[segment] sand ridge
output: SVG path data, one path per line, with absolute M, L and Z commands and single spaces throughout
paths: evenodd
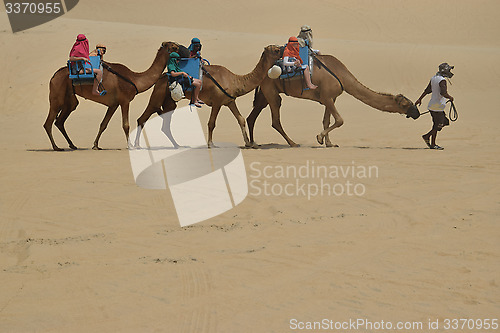
M 62 18 L 14 35 L 10 32 L 6 15 L 0 12 L 1 62 L 0 117 L 0 183 L 0 332 L 78 332 L 101 331 L 138 332 L 290 332 L 290 319 L 307 320 L 366 318 L 375 321 L 422 321 L 451 318 L 495 318 L 499 309 L 498 227 L 500 166 L 497 129 L 500 113 L 495 102 L 500 80 L 497 1 L 442 1 L 311 1 L 305 11 L 303 2 L 235 1 L 190 2 L 189 11 L 183 2 L 91 1 L 83 1 Z M 309 200 L 303 196 L 255 195 L 255 190 L 235 209 L 193 226 L 180 228 L 169 192 L 140 189 L 134 182 L 119 114 L 114 116 L 101 140 L 102 152 L 90 149 L 106 107 L 83 99 L 65 125 L 79 151 L 53 152 L 42 126 L 48 111 L 48 81 L 56 70 L 65 65 L 67 54 L 77 33 L 85 33 L 92 44 L 102 42 L 109 47 L 105 58 L 141 72 L 149 67 L 161 42 L 171 40 L 187 44 L 194 35 L 203 41 L 203 56 L 240 74 L 252 71 L 266 45 L 283 43 L 304 24 L 311 24 L 315 35 L 315 48 L 338 57 L 363 84 L 378 92 L 401 93 L 415 101 L 443 60 L 456 66 L 450 90 L 461 117 L 437 137 L 445 151 L 429 151 L 419 137 L 431 127 L 428 114 L 415 121 L 372 109 L 344 92 L 335 103 L 346 123 L 330 135 L 341 148 L 329 149 L 318 146 L 314 137 L 322 128 L 323 107 L 316 103 L 283 96 L 282 123 L 289 136 L 302 147 L 291 149 L 271 126 L 269 109 L 264 110 L 256 125 L 256 142 L 263 144 L 262 149 L 242 151 L 250 181 L 256 161 L 261 166 L 301 166 L 309 161 L 322 166 L 377 165 L 378 178 L 352 179 L 366 187 L 364 196 L 318 196 Z M 239 127 L 227 108 L 221 109 L 213 141 L 243 143 Z M 133 125 L 148 103 L 151 89 L 131 101 L 130 121 Z M 245 118 L 251 110 L 253 93 L 236 100 Z M 205 106 L 198 111 L 205 132 L 210 109 Z M 294 179 L 273 177 L 269 181 L 281 187 Z M 68 145 L 54 127 L 55 140 L 62 148 Z

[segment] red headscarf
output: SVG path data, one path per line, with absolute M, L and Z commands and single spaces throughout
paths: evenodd
M 300 50 L 298 40 L 296 37 L 290 37 L 284 51 L 283 56 L 284 57 L 288 56 L 289 57 L 293 57 L 299 60 L 301 64 L 303 63 L 302 59 L 300 57 Z
M 69 56 L 72 57 L 84 57 L 88 59 L 89 59 L 89 43 L 85 35 L 81 34 L 80 33 L 77 37 L 76 41 L 73 46 L 70 52 Z

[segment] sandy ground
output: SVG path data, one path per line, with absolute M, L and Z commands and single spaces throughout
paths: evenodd
M 1 80 L 0 93 L 0 184 L 0 332 L 293 332 L 293 322 L 368 320 L 374 322 L 423 322 L 422 333 L 430 321 L 440 320 L 440 332 L 446 318 L 500 319 L 499 267 L 500 161 L 498 144 L 500 57 L 500 23 L 496 16 L 500 8 L 498 1 L 310 1 L 306 8 L 303 1 L 197 1 L 185 2 L 84 0 L 62 18 L 13 35 L 5 12 L 0 13 Z M 377 177 L 349 179 L 365 186 L 365 195 L 317 196 L 259 194 L 251 188 L 248 197 L 234 209 L 196 225 L 180 228 L 170 192 L 141 189 L 134 181 L 118 112 L 101 139 L 102 152 L 90 149 L 106 107 L 83 100 L 67 122 L 67 129 L 79 151 L 53 152 L 42 126 L 48 112 L 48 82 L 53 73 L 63 65 L 76 35 L 84 32 L 92 43 L 103 42 L 108 46 L 107 61 L 124 63 L 136 72 L 148 68 L 161 41 L 173 40 L 186 44 L 195 35 L 203 41 L 203 56 L 242 75 L 252 70 L 266 44 L 283 44 L 303 23 L 313 26 L 316 48 L 340 59 L 363 84 L 377 91 L 403 94 L 415 101 L 440 63 L 446 61 L 456 66 L 450 90 L 461 117 L 437 137 L 445 151 L 427 150 L 420 136 L 431 128 L 429 114 L 415 121 L 374 110 L 345 93 L 336 102 L 346 124 L 332 133 L 332 139 L 340 148 L 320 148 L 314 138 L 321 128 L 323 109 L 318 103 L 283 97 L 282 120 L 285 130 L 301 147 L 291 149 L 270 125 L 269 108 L 264 111 L 256 126 L 256 139 L 263 149 L 242 151 L 250 182 L 263 167 L 315 165 L 377 167 Z M 220 112 L 214 140 L 243 144 L 239 128 L 227 107 Z M 136 97 L 131 104 L 131 125 L 144 110 L 152 89 Z M 252 93 L 237 100 L 244 117 L 251 111 Z M 271 177 L 270 182 L 282 187 L 296 179 Z M 198 111 L 205 131 L 210 108 L 204 107 Z M 54 127 L 56 143 L 67 149 L 66 142 Z M 363 325 L 356 331 L 372 331 Z

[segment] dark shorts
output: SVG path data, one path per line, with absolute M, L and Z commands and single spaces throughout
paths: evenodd
M 438 130 L 436 131 L 441 131 L 442 128 L 449 125 L 449 121 L 444 111 L 430 111 L 431 117 L 432 115 L 433 125 L 433 129 Z

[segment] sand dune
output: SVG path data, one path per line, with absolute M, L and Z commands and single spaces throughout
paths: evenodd
M 285 2 L 253 1 L 171 2 L 83 1 L 61 18 L 13 35 L 5 12 L 0 13 L 1 80 L 0 99 L 1 144 L 0 181 L 0 332 L 292 332 L 291 321 L 352 320 L 429 322 L 439 320 L 442 326 L 446 318 L 498 319 L 500 294 L 498 289 L 500 166 L 497 131 L 500 115 L 495 99 L 499 89 L 500 24 L 496 16 L 500 7 L 497 1 L 335 1 Z M 341 60 L 363 84 L 378 92 L 401 93 L 415 101 L 443 61 L 456 65 L 450 90 L 461 116 L 437 137 L 445 151 L 429 151 L 420 137 L 432 125 L 428 114 L 415 121 L 375 110 L 344 92 L 335 103 L 346 123 L 330 135 L 339 148 L 321 148 L 314 137 L 322 128 L 323 107 L 316 103 L 283 96 L 282 123 L 289 136 L 302 147 L 291 149 L 271 125 L 269 108 L 264 110 L 256 125 L 256 139 L 263 149 L 242 150 L 249 180 L 267 180 L 256 175 L 265 168 L 299 167 L 311 162 L 318 166 L 376 166 L 377 177 L 326 179 L 336 184 L 348 181 L 364 186 L 363 195 L 284 195 L 257 193 L 258 181 L 240 205 L 212 219 L 181 229 L 169 191 L 146 190 L 135 185 L 119 115 L 114 116 L 101 140 L 102 151 L 90 150 L 106 107 L 82 99 L 65 126 L 79 150 L 54 153 L 42 126 L 48 111 L 48 82 L 54 71 L 63 66 L 76 34 L 85 33 L 92 44 L 102 42 L 109 47 L 105 58 L 141 72 L 149 67 L 161 42 L 172 40 L 187 44 L 194 35 L 203 41 L 203 56 L 240 74 L 252 71 L 265 45 L 282 44 L 304 24 L 313 26 L 316 48 Z M 243 144 L 240 130 L 228 109 L 222 108 L 214 134 L 214 141 Z M 131 125 L 145 109 L 152 89 L 131 101 Z M 252 93 L 236 100 L 241 112 L 246 117 L 252 109 Z M 276 189 L 295 182 L 296 178 L 275 176 L 267 179 Z M 210 109 L 206 105 L 198 111 L 205 132 Z M 62 147 L 68 148 L 62 135 L 54 128 L 55 141 Z M 321 180 L 309 177 L 301 181 L 314 185 Z

